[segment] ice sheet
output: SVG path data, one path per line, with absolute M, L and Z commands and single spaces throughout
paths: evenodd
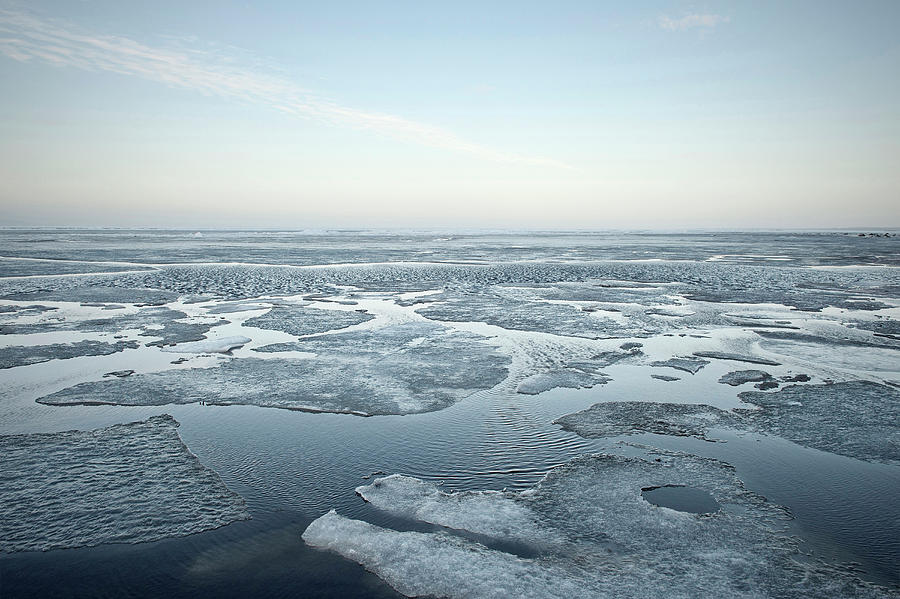
M 864 380 L 821 385 L 790 385 L 777 392 L 767 393 L 755 391 L 742 392 L 739 398 L 762 409 L 744 411 L 752 426 L 805 446 L 859 459 L 896 464 L 900 463 L 900 390 Z
M 302 536 L 308 545 L 337 552 L 365 566 L 406 596 L 431 595 L 446 597 L 689 597 L 712 596 L 747 597 L 885 597 L 884 590 L 864 585 L 842 571 L 800 559 L 795 538 L 783 534 L 789 512 L 746 490 L 730 466 L 717 460 L 656 450 L 645 459 L 604 454 L 581 457 L 551 471 L 537 487 L 518 494 L 482 492 L 475 501 L 472 493 L 437 496 L 428 486 L 393 477 L 376 492 L 378 504 L 407 517 L 444 521 L 477 533 L 492 529 L 477 514 L 488 512 L 492 503 L 498 510 L 499 521 L 521 522 L 512 506 L 519 504 L 535 520 L 515 529 L 518 538 L 550 529 L 564 536 L 566 543 L 546 546 L 538 557 L 524 558 L 448 533 L 397 532 L 329 512 L 310 524 Z M 691 514 L 653 505 L 641 498 L 642 489 L 669 485 L 685 485 L 706 491 L 722 508 L 713 514 Z M 363 492 L 377 491 L 369 486 Z
M 253 358 L 234 358 L 214 368 L 179 370 L 135 375 L 122 379 L 83 383 L 39 399 L 40 404 L 59 405 L 103 403 L 127 405 L 162 405 L 172 403 L 244 404 L 291 409 L 372 415 L 418 413 L 444 408 L 478 391 L 491 388 L 506 378 L 509 359 L 477 335 L 449 330 L 439 325 L 425 322 L 398 325 L 371 330 L 338 333 L 305 338 L 300 342 L 263 347 L 259 351 L 300 350 L 314 355 L 305 359 Z
M 0 551 L 34 551 L 112 543 L 135 543 L 195 533 L 249 518 L 243 499 L 228 489 L 216 473 L 202 465 L 181 440 L 177 432 L 178 423 L 170 416 L 162 415 L 143 421 L 90 431 L 70 431 L 61 433 L 0 436 Z
M 107 355 L 125 350 L 140 347 L 136 341 L 119 341 L 111 343 L 89 340 L 84 340 L 78 342 L 62 344 L 27 346 L 13 346 L 0 348 L 0 368 L 11 368 L 44 362 L 57 359 L 67 359 L 80 356 L 90 356 Z
M 706 440 L 712 440 L 708 435 L 709 428 L 730 428 L 743 426 L 742 419 L 729 412 L 707 405 L 646 402 L 605 402 L 596 404 L 585 410 L 564 416 L 554 421 L 564 429 L 572 431 L 583 437 L 611 437 L 630 434 L 647 433 L 681 436 L 692 436 Z

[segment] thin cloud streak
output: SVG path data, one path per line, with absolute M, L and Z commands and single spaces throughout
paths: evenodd
M 236 64 L 233 57 L 195 49 L 152 47 L 126 37 L 84 33 L 69 25 L 42 19 L 27 13 L 0 8 L 0 53 L 20 62 L 38 61 L 61 67 L 73 67 L 89 71 L 106 71 L 143 78 L 172 86 L 261 105 L 299 117 L 339 126 L 372 131 L 385 136 L 431 147 L 465 153 L 490 161 L 569 169 L 569 165 L 556 160 L 501 151 L 465 140 L 444 129 L 393 115 L 366 111 L 344 106 L 312 93 L 284 78 L 264 75 Z
M 671 31 L 682 31 L 697 27 L 708 28 L 713 28 L 722 23 L 726 23 L 730 22 L 730 18 L 726 16 L 711 14 L 691 14 L 680 18 L 674 19 L 667 16 L 660 16 L 658 22 L 661 28 Z

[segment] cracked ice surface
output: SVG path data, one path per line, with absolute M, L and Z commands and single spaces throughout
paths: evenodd
M 601 373 L 589 372 L 571 369 L 560 369 L 529 376 L 520 382 L 516 388 L 516 392 L 522 394 L 536 395 L 551 389 L 560 387 L 577 389 L 582 388 L 590 388 L 596 385 L 608 383 L 610 379 Z
M 478 391 L 491 388 L 506 378 L 509 358 L 501 354 L 482 337 L 473 334 L 450 330 L 432 323 L 413 322 L 370 330 L 337 333 L 306 338 L 296 343 L 277 344 L 258 349 L 266 352 L 296 350 L 314 353 L 312 357 L 297 359 L 266 358 L 242 358 L 229 360 L 214 368 L 176 370 L 134 375 L 127 378 L 83 383 L 38 399 L 39 403 L 54 405 L 90 404 L 157 405 L 202 402 L 210 404 L 243 404 L 301 410 L 352 413 L 363 415 L 417 413 L 442 409 Z
M 762 408 L 758 410 L 741 410 L 752 426 L 805 446 L 863 460 L 899 464 L 900 460 L 900 429 L 896 426 L 900 419 L 900 390 L 888 386 L 866 381 L 853 381 L 822 385 L 792 385 L 771 393 L 752 391 L 740 393 L 739 399 Z
M 215 472 L 203 466 L 184 444 L 177 432 L 178 423 L 170 416 L 162 415 L 140 422 L 117 425 L 91 431 L 69 431 L 60 433 L 0 436 L 0 552 L 33 551 L 114 543 L 135 543 L 191 534 L 249 518 L 243 499 L 228 489 Z
M 705 440 L 711 440 L 707 434 L 711 427 L 723 428 L 736 427 L 742 425 L 742 419 L 729 412 L 707 405 L 646 402 L 604 402 L 596 404 L 585 410 L 564 416 L 554 421 L 565 430 L 572 431 L 585 438 L 606 437 L 644 433 L 651 433 L 676 436 L 692 436 Z
M 374 319 L 373 315 L 355 311 L 337 310 L 330 310 L 300 306 L 276 306 L 264 314 L 245 321 L 244 325 L 265 329 L 279 331 L 298 336 L 320 333 L 344 328 Z
M 603 454 L 580 457 L 551 471 L 537 487 L 517 494 L 488 492 L 442 494 L 422 481 L 415 483 L 405 477 L 387 477 L 359 490 L 393 513 L 487 535 L 514 535 L 542 550 L 537 558 L 524 558 L 445 532 L 399 532 L 339 516 L 333 510 L 313 522 L 302 535 L 307 545 L 332 550 L 365 566 L 406 596 L 431 595 L 446 597 L 695 597 L 708 596 L 751 597 L 882 597 L 884 589 L 865 585 L 839 571 L 814 563 L 801 564 L 795 538 L 782 534 L 790 516 L 786 510 L 745 489 L 731 466 L 718 460 L 658 450 L 646 459 Z M 723 507 L 718 512 L 700 515 L 654 506 L 640 497 L 643 487 L 685 485 L 705 490 Z M 541 541 L 548 530 L 566 541 L 549 547 Z
M 108 355 L 128 349 L 135 349 L 140 345 L 135 341 L 120 341 L 113 343 L 108 343 L 91 340 L 85 340 L 77 342 L 62 344 L 27 346 L 12 346 L 2 348 L 2 356 L 0 356 L 0 369 L 12 368 L 20 366 L 39 363 L 57 359 L 68 359 L 81 356 L 93 356 Z

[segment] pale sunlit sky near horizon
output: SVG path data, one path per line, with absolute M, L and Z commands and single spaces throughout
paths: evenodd
M 34 225 L 311 228 L 319 227 L 654 228 L 900 227 L 900 1 L 711 2 L 220 2 L 91 0 L 0 2 L 0 226 Z

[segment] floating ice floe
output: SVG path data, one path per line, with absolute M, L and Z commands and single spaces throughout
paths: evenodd
M 162 351 L 174 353 L 227 353 L 234 349 L 239 348 L 253 340 L 244 336 L 228 336 L 228 337 L 183 343 L 175 344 L 177 345 L 162 348 Z
M 0 369 L 10 368 L 61 359 L 68 359 L 83 356 L 93 356 L 108 355 L 128 349 L 138 348 L 140 344 L 135 341 L 121 341 L 110 343 L 92 340 L 84 340 L 77 342 L 62 344 L 27 346 L 17 346 L 5 347 L 0 350 Z
M 56 331 L 86 331 L 116 332 L 128 329 L 144 329 L 139 335 L 143 337 L 157 337 L 146 345 L 161 346 L 202 340 L 211 327 L 222 323 L 211 324 L 198 322 L 182 322 L 188 315 L 180 310 L 173 310 L 167 307 L 152 306 L 140 309 L 139 312 L 119 315 L 113 313 L 100 318 L 91 318 L 75 320 L 60 320 L 25 323 L 0 324 L 0 334 L 29 334 Z
M 725 360 L 738 361 L 763 365 L 777 366 L 781 364 L 776 361 L 761 357 L 744 355 L 726 352 L 712 351 L 697 351 L 692 354 L 698 357 Z
M 522 394 L 536 395 L 551 389 L 560 387 L 567 388 L 588 388 L 609 382 L 611 379 L 603 374 L 572 369 L 559 369 L 529 376 L 517 385 L 516 392 Z
M 38 399 L 39 403 L 54 405 L 92 404 L 159 405 L 174 403 L 242 404 L 301 410 L 346 413 L 365 415 L 418 413 L 442 409 L 478 391 L 491 388 L 506 378 L 509 359 L 477 335 L 450 330 L 432 323 L 416 322 L 370 330 L 339 333 L 306 338 L 299 342 L 262 347 L 259 351 L 271 352 L 298 350 L 315 355 L 303 359 L 255 358 L 236 358 L 212 368 L 175 370 L 134 375 L 127 378 L 84 383 Z
M 451 597 L 618 597 L 777 597 L 781 598 L 884 597 L 887 590 L 864 584 L 842 570 L 801 559 L 796 539 L 783 533 L 791 515 L 780 507 L 745 489 L 729 465 L 713 459 L 657 450 L 644 459 L 602 454 L 578 458 L 551 471 L 537 487 L 520 493 L 475 492 L 440 494 L 430 483 L 391 476 L 359 490 L 376 505 L 407 518 L 443 523 L 453 528 L 438 533 L 399 532 L 329 512 L 311 523 L 302 536 L 307 545 L 334 551 L 363 565 L 404 595 Z M 684 485 L 707 492 L 720 508 L 713 513 L 697 514 L 656 506 L 642 498 L 642 491 L 659 487 Z M 529 543 L 538 551 L 536 557 L 525 557 L 492 547 L 492 539 L 502 540 L 512 535 L 518 542 Z M 482 535 L 483 544 L 454 532 L 454 528 Z M 544 543 L 548 530 L 562 542 Z
M 265 329 L 279 331 L 298 336 L 320 333 L 344 328 L 373 319 L 373 315 L 356 311 L 338 310 L 331 310 L 301 306 L 275 306 L 265 314 L 247 320 L 244 325 Z
M 216 473 L 202 465 L 183 443 L 177 432 L 178 423 L 170 416 L 162 415 L 140 422 L 117 425 L 91 431 L 71 431 L 59 433 L 0 436 L 0 551 L 7 552 L 44 550 L 114 543 L 135 543 L 191 534 L 249 518 L 243 499 L 228 489 Z
M 707 405 L 646 402 L 603 402 L 596 404 L 585 410 L 558 418 L 554 423 L 561 425 L 563 429 L 572 431 L 583 437 L 592 438 L 648 433 L 677 436 L 692 436 L 705 440 L 713 440 L 708 437 L 709 428 L 732 428 L 741 426 L 743 420 L 729 412 Z
M 656 367 L 667 367 L 672 368 L 693 374 L 695 374 L 710 362 L 704 359 L 683 357 L 674 357 L 663 361 L 654 361 L 649 365 Z
M 564 542 L 564 537 L 553 530 L 542 526 L 537 517 L 524 502 L 517 501 L 515 493 L 490 491 L 444 493 L 433 484 L 411 476 L 395 475 L 375 479 L 371 484 L 356 488 L 356 493 L 366 501 L 378 508 L 394 515 L 488 536 L 494 539 L 547 546 Z
M 672 382 L 676 381 L 681 380 L 679 377 L 667 375 L 655 374 L 650 374 L 651 378 L 659 380 L 666 382 Z
M 852 381 L 822 385 L 792 385 L 772 393 L 749 391 L 738 394 L 740 399 L 759 408 L 752 410 L 741 410 L 751 426 L 804 446 L 864 460 L 900 464 L 900 429 L 897 425 L 900 420 L 900 391 L 890 386 L 864 381 Z
M 732 386 L 738 386 L 750 382 L 760 382 L 773 380 L 773 376 L 768 373 L 760 370 L 742 370 L 740 371 L 734 371 L 727 373 L 719 378 L 718 382 Z

